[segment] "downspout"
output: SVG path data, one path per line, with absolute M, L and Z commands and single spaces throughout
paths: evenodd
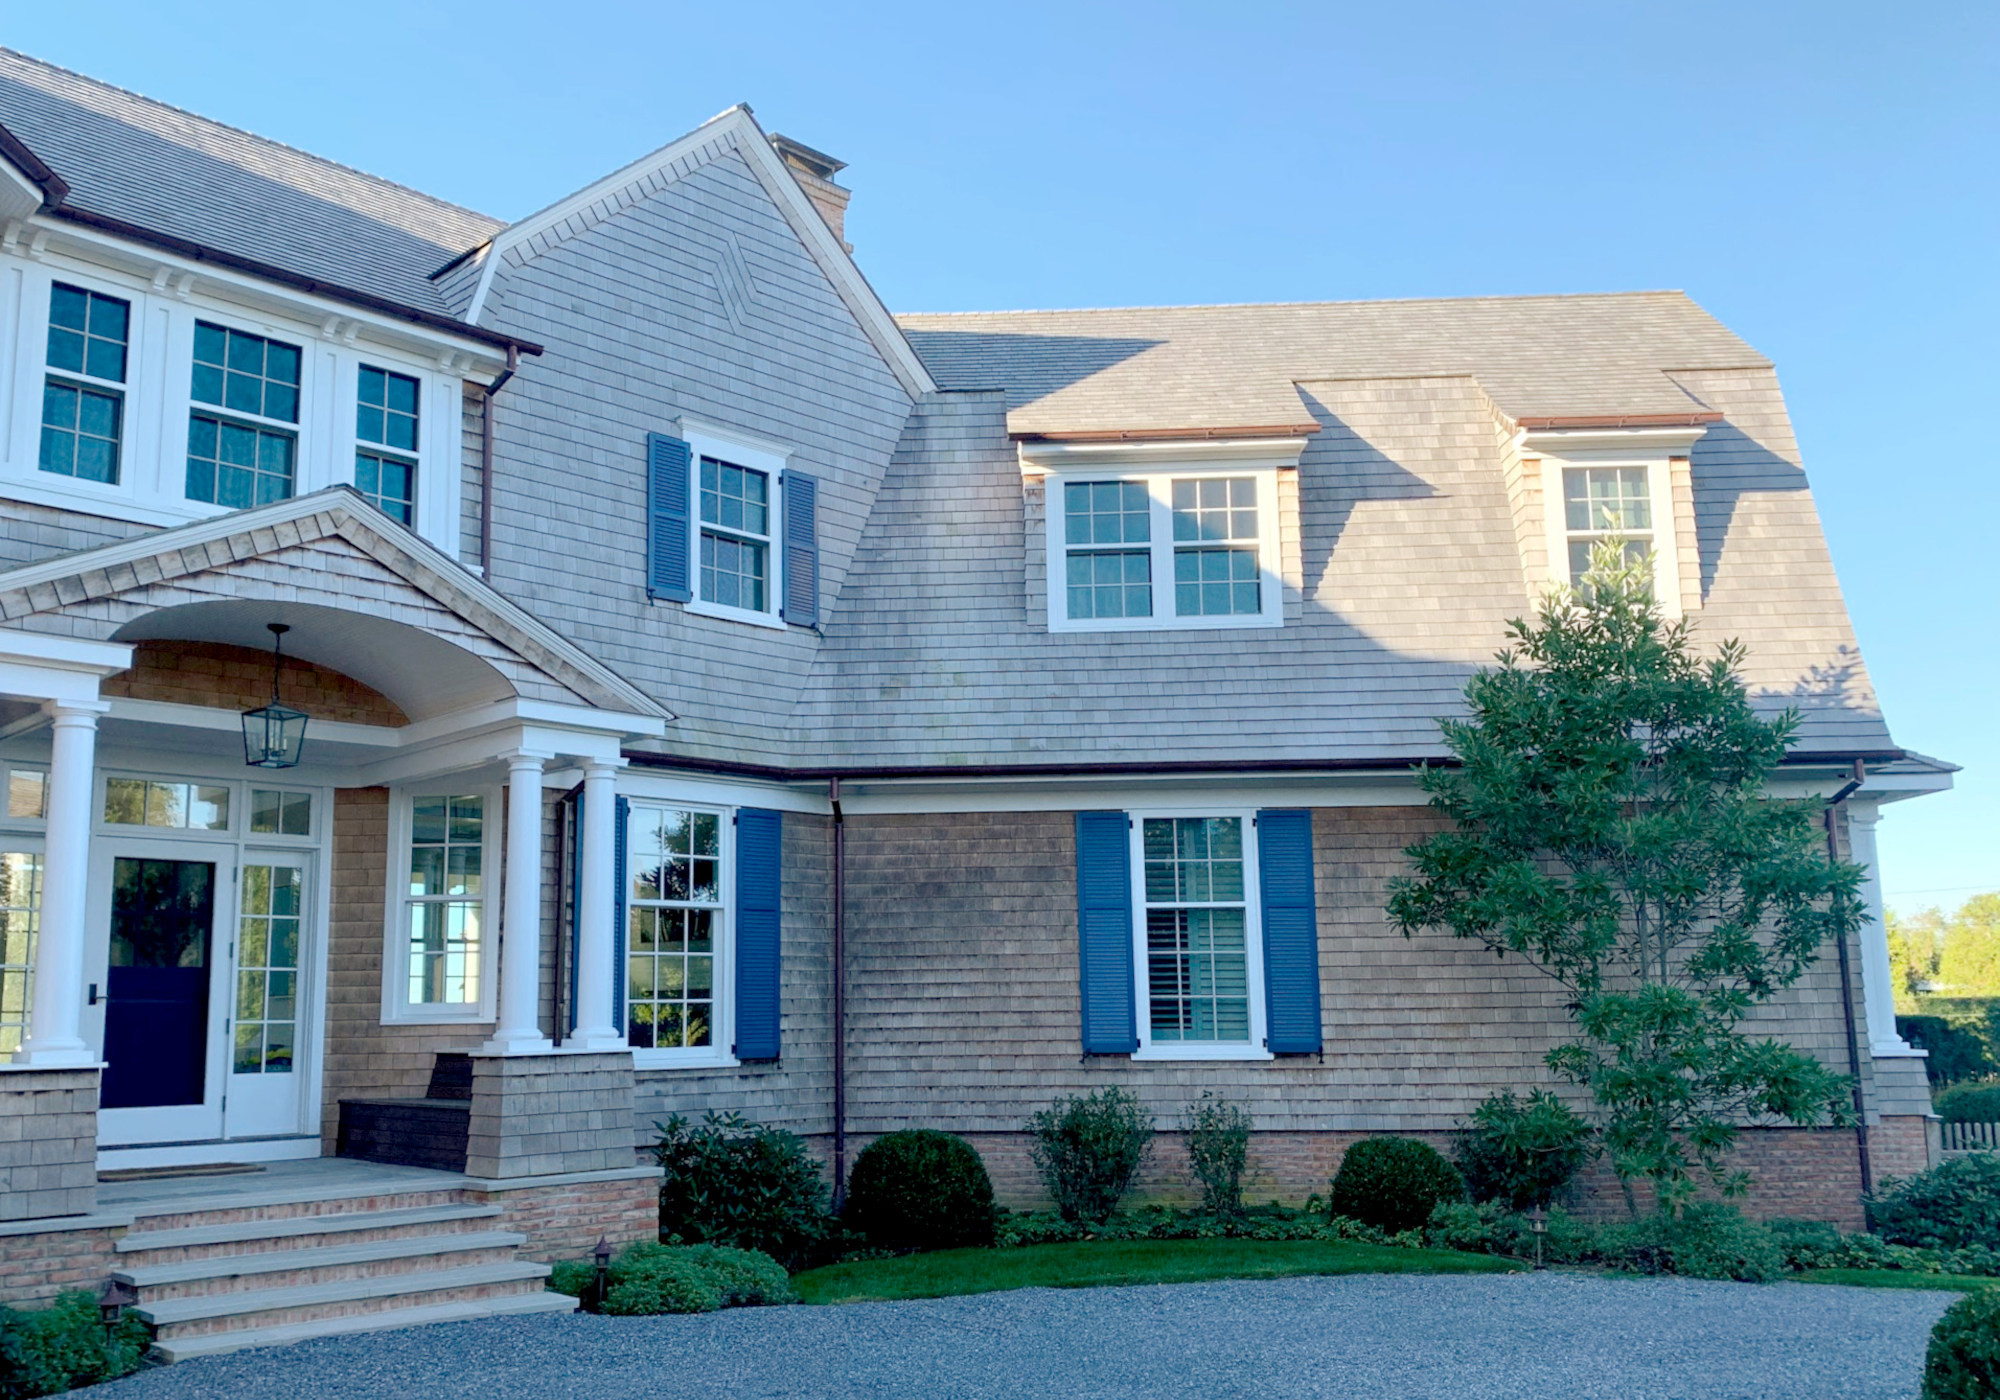
M 1865 1197 L 1873 1193 L 1872 1161 L 1862 1081 L 1858 1033 L 1854 1008 L 1851 962 L 1846 936 L 1837 939 L 1840 987 L 1855 1116 L 1856 1145 L 1862 1193 Z M 1840 808 L 1845 801 L 1866 779 L 1865 763 L 1857 758 L 1854 763 L 1852 779 L 1834 794 L 1825 807 L 1824 818 L 1829 863 L 1840 861 L 1838 826 Z
M 840 779 L 829 778 L 829 798 L 832 810 L 831 893 L 831 918 L 832 1116 L 833 1144 L 832 1148 L 833 1202 L 836 1212 L 844 1205 L 846 1140 L 844 945 L 845 866 L 844 861 L 844 814 L 840 796 Z
M 496 395 L 516 373 L 518 365 L 518 349 L 510 344 L 507 351 L 507 365 L 503 372 L 485 387 L 482 405 L 481 448 L 480 563 L 481 574 L 488 582 L 492 582 L 491 552 L 493 516 L 494 444 L 495 439 L 493 404 Z

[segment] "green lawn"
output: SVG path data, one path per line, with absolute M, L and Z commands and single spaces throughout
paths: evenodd
M 962 1249 L 876 1260 L 847 1262 L 801 1273 L 792 1282 L 805 1303 L 828 1303 L 940 1297 L 1030 1287 L 1078 1287 L 1362 1273 L 1490 1273 L 1519 1271 L 1527 1266 L 1511 1260 L 1444 1250 L 1410 1249 L 1331 1241 L 1267 1241 L 1219 1239 L 1063 1243 L 996 1249 Z
M 1937 1291 L 1970 1292 L 2000 1283 L 1998 1278 L 1929 1274 L 1905 1270 L 1847 1269 L 1817 1269 L 1790 1276 L 1801 1282 L 1822 1284 L 1897 1289 L 1923 1289 Z

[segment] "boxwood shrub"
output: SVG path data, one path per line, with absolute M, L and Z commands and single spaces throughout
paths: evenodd
M 1927 1353 L 1921 1400 L 1989 1400 L 2000 1393 L 2000 1286 L 1972 1292 L 1947 1309 L 1933 1329 Z
M 1408 1138 L 1382 1136 L 1363 1139 L 1347 1149 L 1332 1183 L 1329 1202 L 1330 1211 L 1392 1234 L 1422 1228 L 1438 1206 L 1464 1200 L 1464 1181 L 1456 1168 L 1430 1145 Z
M 978 1152 L 961 1137 L 932 1129 L 907 1129 L 888 1134 L 872 1142 L 856 1159 L 849 1178 L 842 1223 L 864 1235 L 871 1247 L 905 1251 L 993 1245 L 996 1213 L 991 1181 Z

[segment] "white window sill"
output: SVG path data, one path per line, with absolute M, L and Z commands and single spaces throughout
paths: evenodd
M 1144 1045 L 1129 1057 L 1134 1061 L 1237 1061 L 1242 1062 L 1269 1061 L 1275 1058 L 1268 1050 L 1247 1044 L 1208 1044 L 1192 1043 L 1171 1045 Z
M 1246 628 L 1277 628 L 1283 625 L 1283 617 L 1259 614 L 1188 617 L 1129 618 L 1051 621 L 1050 632 L 1134 632 L 1212 630 L 1234 630 Z
M 409 1025 L 491 1025 L 496 1023 L 496 1014 L 478 1007 L 460 1009 L 440 1008 L 418 1008 L 384 1013 L 380 1023 L 386 1026 Z
M 729 1053 L 713 1050 L 636 1049 L 632 1052 L 634 1069 L 641 1070 L 690 1069 L 725 1069 L 739 1067 L 740 1061 Z
M 696 599 L 685 605 L 687 611 L 697 615 L 744 623 L 782 631 L 787 625 L 774 614 L 724 606 Z

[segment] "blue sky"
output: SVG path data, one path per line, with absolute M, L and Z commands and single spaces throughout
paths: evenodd
M 1900 743 L 1966 765 L 1956 792 L 1889 809 L 1881 833 L 1890 902 L 1907 909 L 2000 886 L 2000 542 L 2000 486 L 1990 431 L 2000 373 L 1995 154 L 2000 148 L 2000 6 L 1811 4 L 1037 5 L 396 4 L 23 4 L 6 2 L 0 40 L 34 55 L 509 219 L 532 211 L 743 100 L 766 125 L 851 162 L 849 235 L 870 278 L 895 310 L 935 310 L 1684 288 L 1779 366 L 1860 642 Z

